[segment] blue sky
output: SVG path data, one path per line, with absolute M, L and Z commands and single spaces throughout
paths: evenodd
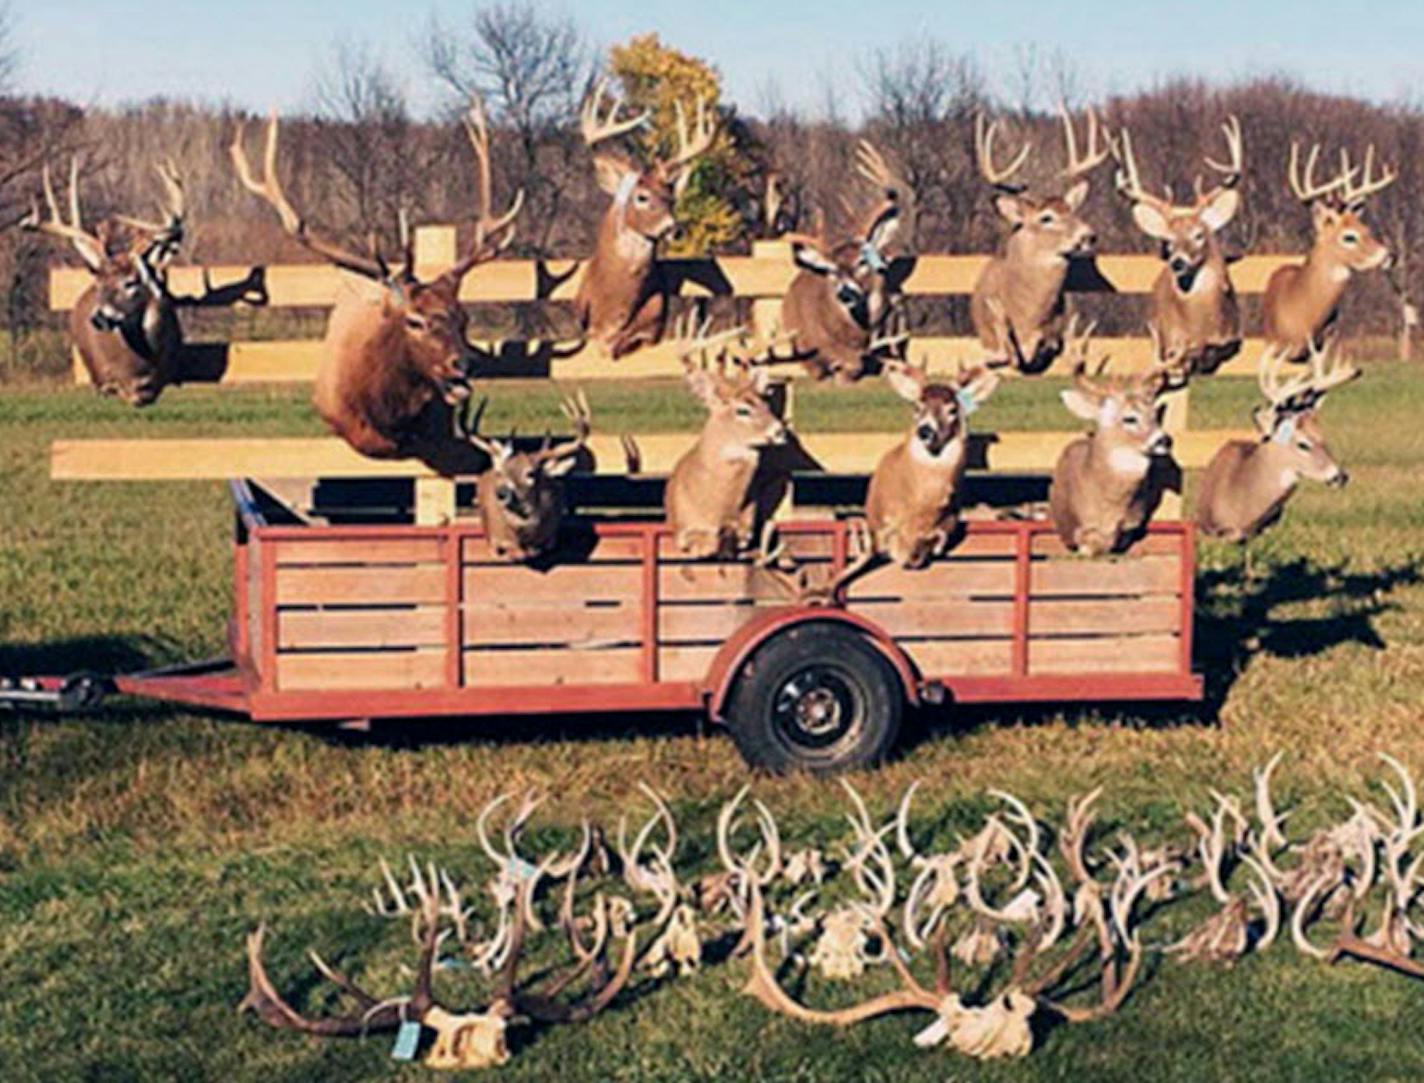
M 904 0 L 733 0 L 632 3 L 552 0 L 544 7 L 573 14 L 595 41 L 605 44 L 648 30 L 717 64 L 726 78 L 729 98 L 756 113 L 773 85 L 781 101 L 815 110 L 825 99 L 827 85 L 854 88 L 854 58 L 865 50 L 931 34 L 955 51 L 973 54 L 991 78 L 1007 79 L 1017 49 L 1061 50 L 1077 59 L 1089 93 L 1134 89 L 1162 76 L 1187 72 L 1221 78 L 1286 71 L 1317 87 L 1383 99 L 1424 99 L 1424 2 L 1400 0 L 1351 6 L 1310 0 L 1202 0 L 1173 4 L 1084 0 L 1069 3 L 911 2 Z M 11 7 L 23 56 L 21 88 L 109 104 L 162 94 L 293 109 L 310 103 L 313 76 L 340 37 L 368 43 L 404 77 L 413 101 L 431 104 L 438 94 L 416 60 L 415 43 L 432 12 L 455 25 L 474 8 L 474 0 L 346 0 L 339 4 L 292 0 L 146 0 L 140 4 L 96 0 L 13 0 Z

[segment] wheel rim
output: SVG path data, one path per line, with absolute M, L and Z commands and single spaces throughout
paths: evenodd
M 815 665 L 798 670 L 783 681 L 772 700 L 772 720 L 783 739 L 801 749 L 819 751 L 829 749 L 845 739 L 859 724 L 862 714 L 862 697 L 851 676 L 838 667 Z

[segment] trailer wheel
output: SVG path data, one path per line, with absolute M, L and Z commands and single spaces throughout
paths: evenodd
M 888 661 L 864 637 L 848 629 L 826 625 L 808 625 L 785 632 L 758 649 L 738 674 L 726 704 L 724 718 L 742 755 L 751 766 L 779 772 L 793 770 L 828 773 L 877 765 L 890 753 L 898 737 L 904 701 L 902 684 Z

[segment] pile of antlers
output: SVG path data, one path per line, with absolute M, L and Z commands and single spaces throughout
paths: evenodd
M 1209 817 L 1189 811 L 1182 820 L 1191 836 L 1147 847 L 1125 831 L 1095 832 L 1101 788 L 1069 800 L 1058 827 L 1043 822 L 1016 795 L 992 789 L 992 805 L 969 834 L 946 833 L 943 820 L 916 826 L 910 817 L 919 782 L 877 819 L 856 788 L 844 781 L 846 835 L 829 846 L 787 846 L 774 813 L 745 787 L 722 805 L 715 821 L 716 869 L 682 879 L 677 820 L 661 795 L 640 783 L 647 809 L 620 815 L 611 835 L 585 819 L 571 845 L 538 854 L 524 839 L 542 797 L 503 795 L 486 804 L 475 824 L 476 841 L 492 868 L 477 892 L 443 868 L 409 859 L 407 877 L 382 859 L 368 914 L 408 922 L 419 955 L 411 992 L 381 1000 L 312 953 L 317 971 L 356 1005 L 353 1014 L 308 1018 L 278 993 L 263 964 L 264 928 L 248 937 L 249 991 L 242 1004 L 276 1027 L 335 1037 L 395 1030 L 409 1034 L 403 1054 L 443 1068 L 489 1067 L 509 1060 L 508 1028 L 583 1022 L 610 1006 L 632 986 L 694 973 L 708 959 L 745 959 L 750 974 L 743 991 L 773 1011 L 807 1024 L 843 1027 L 891 1013 L 926 1013 L 931 1021 L 913 1040 L 921 1048 L 943 1045 L 977 1059 L 1026 1056 L 1033 1049 L 1039 1019 L 1088 1024 L 1119 1011 L 1143 977 L 1150 952 L 1183 962 L 1229 963 L 1288 938 L 1304 956 L 1330 964 L 1348 958 L 1424 979 L 1413 952 L 1424 926 L 1414 919 L 1424 891 L 1424 832 L 1414 780 L 1399 761 L 1382 756 L 1399 783 L 1382 782 L 1390 808 L 1350 800 L 1348 817 L 1296 840 L 1288 836 L 1270 786 L 1280 755 L 1255 772 L 1250 800 L 1213 791 Z M 447 1008 L 435 995 L 436 974 L 462 969 L 489 986 L 479 1010 Z M 882 991 L 847 1008 L 809 1007 L 824 984 L 878 982 Z M 531 980 L 518 976 L 534 937 L 542 966 Z M 1366 933 L 1360 916 L 1378 906 L 1378 923 Z M 562 969 L 548 964 L 549 944 L 568 959 Z M 1165 935 L 1144 937 L 1148 922 Z

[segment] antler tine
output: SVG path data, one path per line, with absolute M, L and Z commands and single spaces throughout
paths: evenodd
M 244 148 L 245 125 L 239 119 L 228 151 L 240 182 L 246 189 L 265 201 L 276 210 L 286 233 L 299 243 L 343 269 L 383 282 L 389 282 L 388 271 L 383 260 L 358 255 L 347 249 L 312 234 L 303 219 L 289 201 L 280 183 L 277 166 L 279 120 L 275 109 L 270 116 L 264 151 L 264 174 L 260 181 L 254 174 Z
M 466 256 L 449 272 L 461 277 L 477 264 L 494 258 L 511 244 L 516 232 L 516 220 L 524 204 L 525 192 L 523 188 L 518 189 L 506 211 L 497 217 L 493 217 L 492 176 L 488 124 L 482 101 L 476 96 L 471 98 L 470 106 L 462 118 L 462 123 L 475 156 L 477 169 L 476 182 L 478 205 L 474 240 Z
M 1318 344 L 1312 339 L 1308 345 L 1310 360 L 1310 375 L 1307 382 L 1310 393 L 1316 402 L 1333 388 L 1349 382 L 1362 375 L 1361 371 L 1353 365 L 1339 360 L 1339 352 L 1333 348 L 1333 343 Z
M 855 152 L 855 171 L 864 179 L 883 190 L 887 198 L 896 199 L 904 185 L 903 181 L 890 166 L 884 156 L 874 144 L 864 138 L 857 141 Z
M 1065 102 L 1060 101 L 1059 110 L 1064 129 L 1067 164 L 1062 172 L 1062 176 L 1072 179 L 1086 174 L 1106 160 L 1112 152 L 1111 141 L 1100 147 L 1099 140 L 1101 122 L 1095 109 L 1090 106 L 1086 111 L 1087 118 L 1086 145 L 1083 155 L 1078 153 L 1077 136 L 1074 122 Z
M 83 228 L 78 193 L 78 157 L 71 157 L 69 188 L 70 220 L 66 222 L 56 199 L 50 170 L 47 164 L 41 168 L 42 189 L 49 214 L 48 220 L 44 218 L 37 203 L 33 205 L 31 213 L 21 223 L 22 228 L 69 240 L 89 268 L 96 271 L 103 263 L 105 256 L 104 246 L 97 237 Z
M 1205 164 L 1213 170 L 1224 175 L 1221 187 L 1233 187 L 1239 183 L 1244 169 L 1244 139 L 1239 118 L 1233 114 L 1221 126 L 1228 147 L 1229 162 L 1223 163 L 1209 156 L 1204 157 Z
M 1010 179 L 1021 170 L 1033 152 L 1033 143 L 1026 139 L 1015 157 L 1004 167 L 997 167 L 993 158 L 994 142 L 999 129 L 999 120 L 989 121 L 982 112 L 976 115 L 975 126 L 975 143 L 976 157 L 981 174 L 992 187 L 1005 193 L 1016 194 L 1026 191 L 1027 185 L 1010 183 Z
M 1334 194 L 1351 181 L 1351 174 L 1346 160 L 1341 174 L 1327 182 L 1318 185 L 1313 177 L 1321 153 L 1321 143 L 1313 143 L 1303 166 L 1300 160 L 1300 143 L 1292 140 L 1288 169 L 1288 181 L 1299 202 L 1310 204 Z
M 1134 203 L 1145 203 L 1155 207 L 1168 214 L 1174 210 L 1172 203 L 1149 192 L 1141 182 L 1139 166 L 1135 158 L 1130 131 L 1125 127 L 1120 130 L 1120 140 L 1110 142 L 1110 151 L 1118 163 L 1114 178 L 1115 188 L 1123 197 Z
M 619 120 L 617 115 L 622 106 L 622 101 L 608 92 L 609 79 L 605 76 L 599 79 L 586 99 L 580 111 L 580 128 L 585 144 L 591 147 L 598 143 L 624 134 L 646 124 L 651 116 L 646 110 L 632 117 Z M 609 106 L 606 116 L 601 115 L 605 102 Z
M 1252 771 L 1255 794 L 1257 816 L 1261 822 L 1262 832 L 1261 844 L 1267 849 L 1279 849 L 1287 845 L 1287 841 L 1281 829 L 1281 825 L 1287 817 L 1276 814 L 1270 792 L 1270 782 L 1272 774 L 1284 755 L 1284 751 L 1278 751 L 1267 763 L 1264 768 L 1256 769 Z
M 715 109 L 709 107 L 708 98 L 699 97 L 696 102 L 692 125 L 689 131 L 685 106 L 680 99 L 675 100 L 674 105 L 678 149 L 672 157 L 664 161 L 664 166 L 670 170 L 685 167 L 693 160 L 704 153 L 712 146 L 718 132 L 718 121 Z
M 1398 171 L 1383 166 L 1383 171 L 1378 177 L 1374 176 L 1375 148 L 1371 143 L 1367 148 L 1365 159 L 1362 167 L 1351 167 L 1347 150 L 1342 149 L 1342 182 L 1340 188 L 1340 199 L 1343 205 L 1359 208 L 1371 196 L 1388 187 L 1398 178 Z M 1356 184 L 1354 177 L 1356 173 L 1360 173 L 1360 181 Z

